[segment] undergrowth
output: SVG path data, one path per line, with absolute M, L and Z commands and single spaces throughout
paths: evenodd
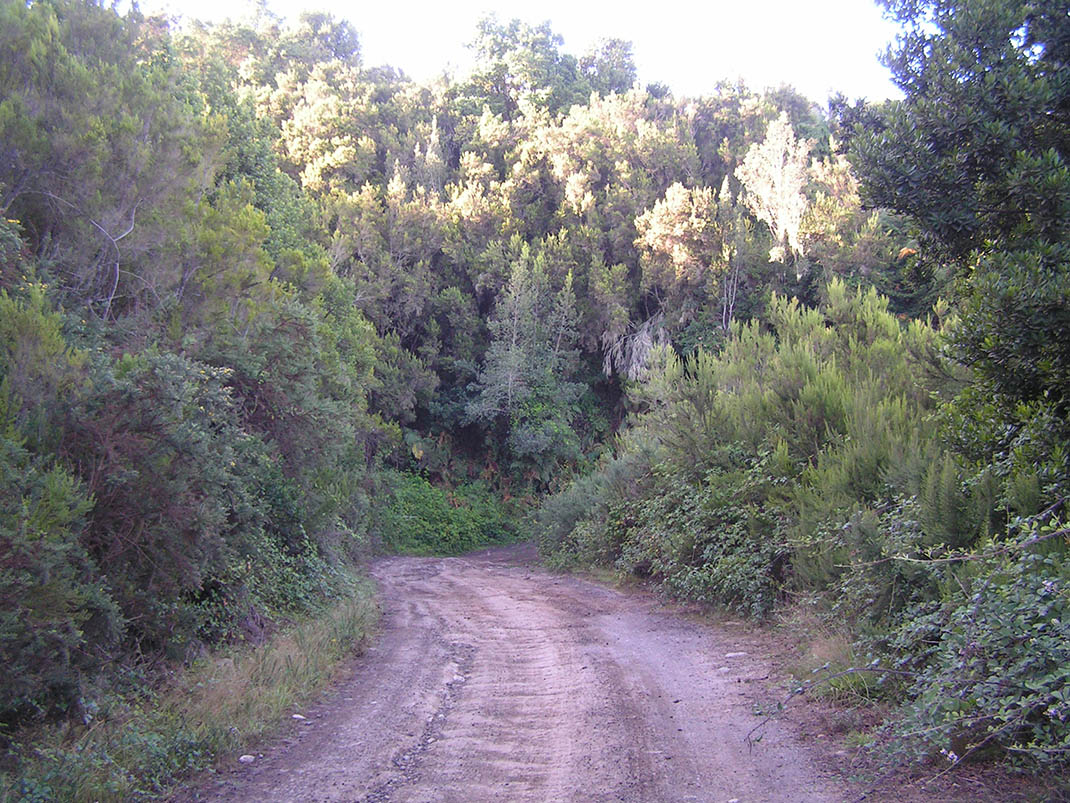
M 398 472 L 392 479 L 393 498 L 382 514 L 380 526 L 380 540 L 390 551 L 415 555 L 454 555 L 493 544 L 507 542 L 515 538 L 517 529 L 512 513 L 496 494 L 482 482 L 463 483 L 453 488 L 435 486 L 419 475 Z
M 182 776 L 211 764 L 220 755 L 240 748 L 271 730 L 287 712 L 314 697 L 330 679 L 338 666 L 365 638 L 377 619 L 370 581 L 354 579 L 349 596 L 324 610 L 279 632 L 260 646 L 230 649 L 198 661 L 187 669 L 179 670 L 153 689 L 141 686 L 142 677 L 129 671 L 123 686 L 101 696 L 101 704 L 85 714 L 83 722 L 45 726 L 15 734 L 9 760 L 11 764 L 0 777 L 0 803 L 65 800 L 74 803 L 157 799 Z
M 1000 433 L 964 419 L 955 404 L 939 403 L 960 381 L 940 352 L 944 335 L 930 323 L 900 323 L 880 297 L 832 282 L 817 308 L 774 296 L 765 323 L 737 326 L 719 354 L 699 350 L 685 359 L 667 350 L 654 354 L 647 379 L 627 389 L 635 411 L 611 458 L 549 499 L 532 519 L 540 551 L 555 567 L 598 565 L 653 582 L 676 597 L 717 604 L 761 620 L 783 609 L 789 597 L 813 599 L 811 616 L 823 620 L 797 670 L 805 690 L 860 706 L 876 700 L 893 708 L 885 733 L 889 762 L 921 763 L 942 756 L 953 765 L 967 758 L 994 757 L 1013 767 L 1038 773 L 1065 771 L 1070 755 L 1070 533 L 1067 523 L 1067 452 L 1055 437 L 1058 421 Z M 977 456 L 999 452 L 999 463 Z

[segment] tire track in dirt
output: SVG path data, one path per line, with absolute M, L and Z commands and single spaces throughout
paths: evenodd
M 179 799 L 186 801 L 355 803 L 359 801 L 723 801 L 831 801 L 847 796 L 817 765 L 784 724 L 769 723 L 759 743 L 748 745 L 743 738 L 756 721 L 751 706 L 769 669 L 750 651 L 745 636 L 698 623 L 664 609 L 650 596 L 624 593 L 574 578 L 555 576 L 516 559 L 523 549 L 505 548 L 452 559 L 391 558 L 378 561 L 371 570 L 380 587 L 384 614 L 377 642 L 354 665 L 353 674 L 253 766 L 242 766 Z

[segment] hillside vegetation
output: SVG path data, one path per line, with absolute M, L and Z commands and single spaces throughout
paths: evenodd
M 351 595 L 356 565 L 373 549 L 452 554 L 531 530 L 545 559 L 560 567 L 602 565 L 759 619 L 798 604 L 849 642 L 855 672 L 836 681 L 899 707 L 885 741 L 907 758 L 994 755 L 1027 769 L 1064 767 L 1070 751 L 1070 576 L 1066 500 L 1070 470 L 1070 54 L 1066 9 L 1056 2 L 883 0 L 904 30 L 886 58 L 905 99 L 874 104 L 834 97 L 824 109 L 787 87 L 761 91 L 722 82 L 700 97 L 677 97 L 664 85 L 638 86 L 630 43 L 610 39 L 576 57 L 549 27 L 486 18 L 475 33 L 473 73 L 419 86 L 391 67 L 363 64 L 356 28 L 325 13 L 184 26 L 79 0 L 0 1 L 0 662 L 0 734 L 11 779 L 33 751 L 19 746 L 27 728 L 92 729 L 131 688 L 218 649 L 262 641 L 281 626 Z

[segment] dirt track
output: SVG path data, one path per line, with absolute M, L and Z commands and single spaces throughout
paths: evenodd
M 229 801 L 458 801 L 837 801 L 851 795 L 823 773 L 785 724 L 769 723 L 758 742 L 749 746 L 743 738 L 756 722 L 754 700 L 772 701 L 761 682 L 769 673 L 742 628 L 714 628 L 668 610 L 647 595 L 623 593 L 577 579 L 549 574 L 525 561 L 520 550 L 513 548 L 450 559 L 390 558 L 372 567 L 382 593 L 383 623 L 374 645 L 354 665 L 354 674 L 258 761 L 226 773 L 186 799 Z

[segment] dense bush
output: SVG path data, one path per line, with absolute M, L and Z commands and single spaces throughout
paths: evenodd
M 393 437 L 389 427 L 367 412 L 362 390 L 371 378 L 374 333 L 360 326 L 359 312 L 333 314 L 301 305 L 290 291 L 277 287 L 277 303 L 263 305 L 243 338 L 188 338 L 185 346 L 215 360 L 208 363 L 161 343 L 121 351 L 115 347 L 126 330 L 68 314 L 54 303 L 52 288 L 37 279 L 40 266 L 28 258 L 14 225 L 5 220 L 0 233 L 6 288 L 0 291 L 0 420 L 3 495 L 0 651 L 11 671 L 0 685 L 0 720 L 11 722 L 76 710 L 101 663 L 122 649 L 130 656 L 191 659 L 212 643 L 262 637 L 271 620 L 313 607 L 334 593 L 370 519 L 366 485 L 375 468 L 379 443 Z
M 101 362 L 92 373 L 91 391 L 72 413 L 73 421 L 62 448 L 66 458 L 86 475 L 95 500 L 84 543 L 100 565 L 107 567 L 109 579 L 125 615 L 131 620 L 130 635 L 154 651 L 170 640 L 188 638 L 196 628 L 193 599 L 211 577 L 220 573 L 227 561 L 228 537 L 232 537 L 234 502 L 245 495 L 237 466 L 240 436 L 231 399 L 224 385 L 224 372 L 173 354 L 151 351 L 113 363 Z
M 479 547 L 510 540 L 515 534 L 515 528 L 499 500 L 482 483 L 468 483 L 451 490 L 433 486 L 421 476 L 409 473 L 398 473 L 393 476 L 391 502 L 382 515 L 378 527 L 382 544 L 390 549 L 412 554 L 457 554 Z
M 0 659 L 5 669 L 0 679 L 0 726 L 42 714 L 77 711 L 81 703 L 84 673 L 96 670 L 115 646 L 123 623 L 103 577 L 81 543 L 92 502 L 83 485 L 61 466 L 52 465 L 28 451 L 12 425 L 8 382 L 0 383 Z
M 768 324 L 737 325 L 718 356 L 700 349 L 687 359 L 663 350 L 646 380 L 630 389 L 633 402 L 644 410 L 621 443 L 621 457 L 546 503 L 535 524 L 543 550 L 560 563 L 573 557 L 615 565 L 619 570 L 655 577 L 675 593 L 766 615 L 786 582 L 829 586 L 838 580 L 851 549 L 833 522 L 880 507 L 889 492 L 890 469 L 910 461 L 932 399 L 915 377 L 924 376 L 920 364 L 933 360 L 936 332 L 920 322 L 903 327 L 874 291 L 851 291 L 835 280 L 827 288 L 825 301 L 814 309 L 775 295 L 768 308 Z M 621 483 L 609 479 L 623 465 L 644 465 L 630 470 L 641 482 Z M 821 522 L 836 529 L 836 536 L 822 536 Z
M 531 516 L 530 527 L 540 553 L 553 565 L 563 567 L 575 562 L 587 565 L 597 564 L 608 565 L 615 559 L 618 544 L 606 537 L 605 526 L 610 507 L 637 496 L 639 486 L 647 487 L 651 478 L 649 444 L 635 443 L 631 449 L 616 456 L 607 456 L 597 470 L 575 478 L 558 493 L 545 497 Z
M 906 750 L 924 755 L 940 751 L 954 763 L 975 753 L 1007 752 L 1020 765 L 1034 768 L 1065 763 L 1070 746 L 1070 574 L 1068 530 L 1058 519 L 1026 526 L 1016 537 L 994 541 L 981 551 L 957 561 L 931 563 L 927 568 L 944 590 L 941 598 L 901 623 L 891 648 L 900 658 L 897 668 L 912 671 L 905 719 L 894 728 Z
M 699 484 L 692 485 L 675 480 L 672 468 L 657 466 L 651 496 L 623 503 L 610 510 L 605 533 L 614 543 L 616 569 L 659 580 L 673 595 L 705 602 L 717 603 L 759 618 L 770 614 L 786 576 L 787 547 L 782 502 L 774 486 L 782 484 L 777 477 L 770 475 L 767 461 L 759 460 L 753 465 L 730 470 L 711 468 Z

